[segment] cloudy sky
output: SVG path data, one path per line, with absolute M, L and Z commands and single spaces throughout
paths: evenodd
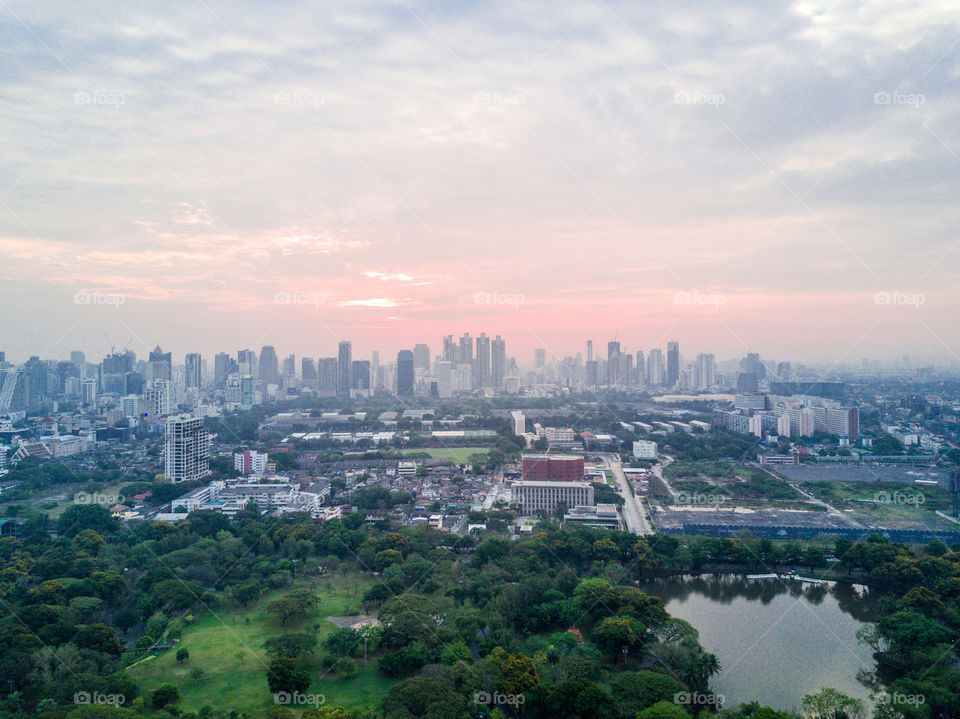
M 79 347 L 96 359 L 112 345 L 129 346 L 141 356 L 157 342 L 178 355 L 275 344 L 281 354 L 331 355 L 339 339 L 351 339 L 360 355 L 428 342 L 436 352 L 443 334 L 503 334 L 510 354 L 529 362 L 535 346 L 561 357 L 616 337 L 629 349 L 650 349 L 677 338 L 685 355 L 707 350 L 728 358 L 751 349 L 769 357 L 832 363 L 904 354 L 960 362 L 960 17 L 955 2 L 720 3 L 591 1 L 565 2 L 222 2 L 183 0 L 68 3 L 50 0 L 0 0 L 0 347 L 16 362 L 31 354 L 60 358 Z

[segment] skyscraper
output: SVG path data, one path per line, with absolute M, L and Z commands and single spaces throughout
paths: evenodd
M 257 355 L 255 351 L 245 349 L 238 351 L 237 357 L 238 371 L 241 375 L 250 375 L 254 377 L 258 377 L 258 367 L 259 363 Z
M 164 461 L 166 481 L 177 483 L 202 479 L 210 474 L 209 464 L 210 444 L 210 437 L 201 419 L 185 415 L 169 417 L 166 422 Z
M 491 361 L 491 383 L 494 388 L 499 389 L 503 389 L 503 381 L 506 374 L 506 360 L 505 341 L 498 334 L 492 342 Z
M 293 378 L 296 374 L 295 355 L 291 354 L 283 360 L 282 367 L 282 377 L 289 378 Z
M 280 377 L 278 363 L 278 358 L 274 346 L 264 346 L 261 351 L 259 361 L 259 378 L 264 385 L 271 384 L 280 385 Z
M 332 396 L 336 395 L 338 390 L 339 371 L 339 363 L 337 357 L 331 357 L 327 358 L 319 358 L 317 362 L 318 388 L 318 392 L 323 396 Z
M 185 375 L 184 379 L 186 387 L 194 387 L 198 388 L 201 386 L 202 374 L 202 359 L 200 353 L 188 353 L 185 357 Z
M 664 360 L 662 350 L 655 348 L 649 351 L 647 358 L 647 385 L 655 387 L 661 387 L 664 383 L 665 375 Z
M 371 387 L 371 366 L 369 361 L 365 360 L 353 360 L 351 367 L 351 385 L 353 390 L 358 390 L 362 396 L 367 396 Z
M 214 386 L 218 388 L 223 388 L 226 384 L 226 379 L 228 375 L 238 371 L 237 365 L 227 353 L 221 352 L 215 355 L 214 368 Z
M 172 371 L 171 352 L 164 353 L 158 344 L 155 349 L 150 352 L 147 367 L 146 380 L 148 384 L 152 384 L 156 380 L 172 380 Z
M 469 333 L 465 333 L 459 340 L 458 363 L 463 364 L 472 364 L 473 358 L 473 341 Z
M 449 362 L 454 365 L 458 362 L 458 347 L 452 335 L 448 335 L 443 337 L 443 360 Z
M 430 351 L 428 345 L 420 343 L 414 345 L 413 353 L 415 370 L 423 370 L 424 373 L 429 372 L 431 360 Z
M 338 346 L 337 375 L 336 395 L 340 398 L 349 398 L 352 385 L 351 373 L 352 371 L 352 346 L 350 341 L 341 341 Z
M 414 356 L 412 350 L 399 350 L 397 358 L 397 395 L 403 397 L 413 395 L 414 385 Z
M 667 386 L 671 388 L 677 385 L 680 375 L 680 365 L 679 346 L 677 341 L 672 341 L 667 343 Z
M 711 387 L 716 383 L 715 358 L 712 353 L 701 353 L 697 355 L 696 363 L 694 367 L 694 383 L 697 389 L 706 389 Z
M 620 343 L 616 341 L 609 341 L 607 351 L 607 374 L 606 383 L 610 386 L 614 386 L 620 384 L 620 362 L 621 352 Z
M 317 370 L 316 365 L 313 359 L 308 357 L 303 357 L 301 361 L 301 376 L 303 387 L 306 388 L 317 389 Z
M 475 386 L 483 388 L 490 386 L 491 361 L 490 348 L 490 338 L 485 335 L 485 333 L 482 333 L 476 340 L 476 353 L 474 377 Z
M 594 360 L 593 353 L 593 340 L 587 340 L 587 361 L 589 362 Z
M 637 351 L 636 356 L 636 367 L 635 372 L 637 379 L 637 384 L 642 385 L 646 384 L 647 380 L 646 371 L 645 359 L 643 351 Z
M 542 348 L 536 348 L 534 356 L 534 364 L 536 369 L 541 370 L 545 368 L 546 364 L 546 349 Z

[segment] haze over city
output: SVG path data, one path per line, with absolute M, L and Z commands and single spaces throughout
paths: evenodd
M 340 340 L 385 353 L 465 331 L 504 335 L 524 363 L 539 346 L 559 358 L 615 336 L 633 351 L 679 340 L 684 348 L 732 359 L 752 350 L 767 356 L 834 365 L 910 355 L 938 365 L 957 363 L 959 160 L 957 10 L 951 2 L 817 4 L 551 3 L 549 13 L 531 3 L 333 3 L 290 3 L 280 13 L 261 3 L 174 3 L 97 3 L 96 9 L 53 2 L 4 2 L 0 186 L 0 335 L 9 358 L 21 361 L 36 353 L 64 358 L 77 347 L 96 357 L 125 345 L 143 355 L 157 343 L 183 354 L 273 344 L 283 353 L 332 354 Z

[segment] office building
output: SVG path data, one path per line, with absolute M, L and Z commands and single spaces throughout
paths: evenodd
M 701 353 L 697 355 L 694 374 L 694 384 L 697 389 L 707 389 L 713 387 L 716 382 L 715 357 L 712 353 Z
M 422 343 L 414 344 L 413 352 L 414 370 L 421 374 L 425 374 L 429 373 L 431 362 L 431 357 L 428 345 Z
M 523 454 L 521 461 L 522 476 L 524 480 L 537 481 L 561 481 L 565 482 L 582 480 L 585 476 L 584 461 L 583 455 Z
M 620 343 L 616 341 L 609 341 L 607 351 L 607 372 L 606 385 L 613 386 L 620 384 L 620 355 L 621 357 Z
M 196 353 L 188 353 L 185 357 L 185 368 L 184 381 L 186 387 L 200 388 L 202 380 L 202 359 L 200 354 Z
M 280 376 L 276 351 L 273 346 L 264 346 L 261 351 L 259 358 L 259 372 L 258 376 L 260 380 L 265 386 L 271 384 L 280 385 Z
M 351 374 L 352 366 L 352 346 L 350 341 L 340 341 L 338 347 L 337 370 L 336 397 L 347 399 L 350 397 L 352 384 Z
M 633 455 L 635 459 L 653 460 L 657 460 L 657 442 L 642 440 L 633 441 Z
M 649 350 L 647 361 L 647 382 L 648 386 L 657 387 L 663 386 L 665 379 L 665 371 L 664 360 L 662 350 L 656 348 Z
M 594 505 L 594 490 L 592 484 L 584 482 L 527 481 L 514 482 L 512 490 L 514 501 L 520 504 L 522 515 L 529 516 L 544 515 L 548 516 L 554 514 L 558 509 L 569 510 L 575 507 Z
M 491 385 L 498 390 L 503 389 L 507 360 L 505 346 L 505 341 L 498 334 L 491 344 Z
M 399 350 L 397 360 L 397 395 L 403 397 L 412 396 L 414 392 L 414 356 L 412 350 Z
M 667 343 L 667 361 L 666 384 L 668 388 L 672 388 L 676 386 L 680 377 L 680 365 L 679 346 L 677 341 L 672 341 Z
M 476 340 L 476 356 L 474 362 L 474 378 L 475 386 L 482 388 L 491 386 L 491 363 L 490 338 L 485 335 L 485 333 L 482 333 Z

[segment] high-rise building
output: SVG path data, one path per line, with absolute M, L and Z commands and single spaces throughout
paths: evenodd
M 304 388 L 317 389 L 317 369 L 314 359 L 304 356 L 301 360 L 301 377 Z
M 251 375 L 243 375 L 239 377 L 239 399 L 242 410 L 249 410 L 257 404 L 256 379 Z
M 416 370 L 420 370 L 424 373 L 428 373 L 430 368 L 431 360 L 430 350 L 427 344 L 419 343 L 413 347 L 414 369 Z
M 492 342 L 491 357 L 491 385 L 498 390 L 503 389 L 504 379 L 506 375 L 506 359 L 505 341 L 498 334 Z
M 697 355 L 694 374 L 694 383 L 697 389 L 704 389 L 712 387 L 716 383 L 715 356 L 711 353 L 701 353 Z
M 754 375 L 758 381 L 765 378 L 765 368 L 758 353 L 748 353 L 745 358 L 741 359 L 740 364 L 740 369 L 748 374 Z
M 636 364 L 635 373 L 637 378 L 636 383 L 638 385 L 645 385 L 647 381 L 646 369 L 644 351 L 636 351 Z
M 536 369 L 541 370 L 545 368 L 546 364 L 546 348 L 536 348 L 534 354 L 534 364 Z
M 453 365 L 457 364 L 459 360 L 458 353 L 458 346 L 451 334 L 443 337 L 443 360 L 449 362 Z
M 287 378 L 292 378 L 296 376 L 295 354 L 291 354 L 283 360 L 282 367 L 282 377 Z
M 473 358 L 473 340 L 469 333 L 465 333 L 459 340 L 458 356 L 457 361 L 461 364 L 472 364 Z
M 414 388 L 414 356 L 412 350 L 399 350 L 397 360 L 397 395 L 402 397 L 407 396 L 412 396 Z
M 227 375 L 238 372 L 237 363 L 233 361 L 229 354 L 222 352 L 215 354 L 214 367 L 214 386 L 217 388 L 225 388 Z
M 338 348 L 336 396 L 340 398 L 349 398 L 352 385 L 351 373 L 352 367 L 352 346 L 350 341 L 340 341 Z
M 667 343 L 667 386 L 671 388 L 677 385 L 680 375 L 680 365 L 679 346 L 677 341 L 672 341 Z
M 599 382 L 599 363 L 595 360 L 587 360 L 585 367 L 585 382 L 586 386 L 596 388 Z
M 254 377 L 258 377 L 259 364 L 259 360 L 255 351 L 245 349 L 238 351 L 237 357 L 238 371 L 240 375 L 250 375 Z
M 278 358 L 274 346 L 264 346 L 261 351 L 259 359 L 259 372 L 258 376 L 261 382 L 265 385 L 271 384 L 280 385 L 280 377 L 278 363 Z
M 197 388 L 201 387 L 202 377 L 202 359 L 200 353 L 188 353 L 185 357 L 185 372 L 184 379 L 186 387 L 193 387 Z
M 491 386 L 490 376 L 491 372 L 490 338 L 485 335 L 485 333 L 482 333 L 476 340 L 476 352 L 474 376 L 475 386 L 483 388 Z
M 373 351 L 371 356 L 370 379 L 372 393 L 384 389 L 384 379 L 382 375 L 382 370 L 380 362 L 380 355 L 379 351 Z
M 664 359 L 662 351 L 658 348 L 654 348 L 649 351 L 647 358 L 647 385 L 657 387 L 663 386 L 665 378 L 665 374 Z
M 593 353 L 593 340 L 587 340 L 587 361 L 589 362 L 594 360 Z
M 187 415 L 168 418 L 166 424 L 164 459 L 166 481 L 174 483 L 198 480 L 209 475 L 210 436 L 201 419 Z
M 172 365 L 170 352 L 164 353 L 158 344 L 156 348 L 149 353 L 149 359 L 147 364 L 146 381 L 149 384 L 157 380 L 172 380 Z
M 513 434 L 520 436 L 526 433 L 525 417 L 522 411 L 518 410 L 511 411 L 511 415 L 513 424 Z
M 358 390 L 364 396 L 368 395 L 371 388 L 371 366 L 369 361 L 365 360 L 353 360 L 351 368 L 351 381 L 353 390 Z
M 616 341 L 609 341 L 607 351 L 607 376 L 606 381 L 607 385 L 614 386 L 620 384 L 620 360 L 621 354 L 620 343 Z
M 324 396 L 332 396 L 336 395 L 338 391 L 339 371 L 339 363 L 336 357 L 320 358 L 317 361 L 318 387 L 318 392 Z

